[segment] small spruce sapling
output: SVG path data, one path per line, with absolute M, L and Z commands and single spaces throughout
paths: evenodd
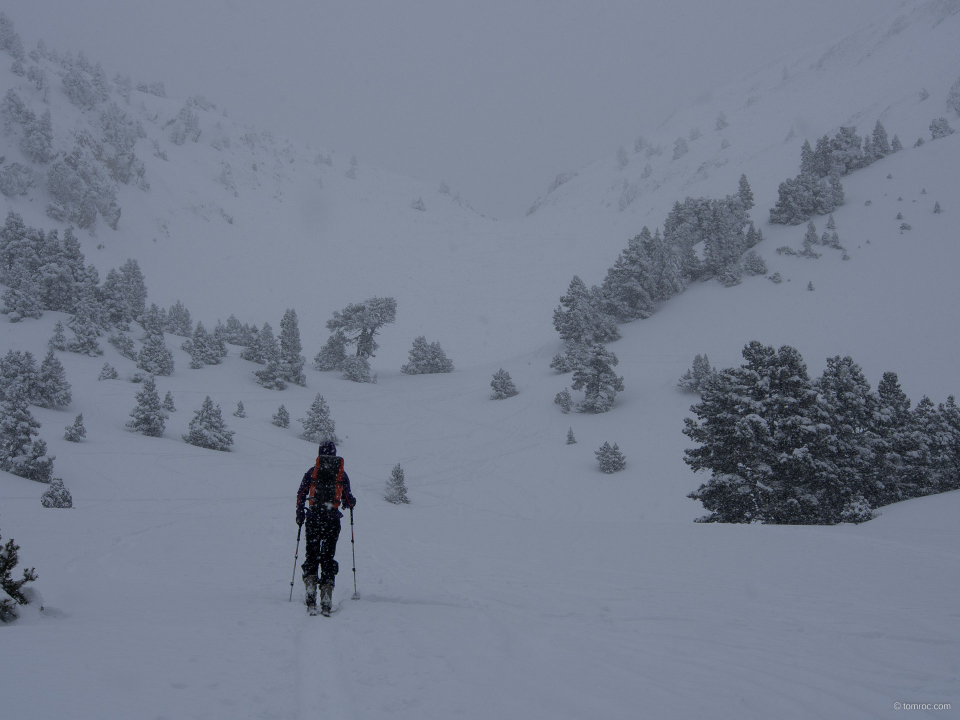
M 118 373 L 116 369 L 112 367 L 109 363 L 104 363 L 97 380 L 110 380 L 118 378 Z
M 565 389 L 557 394 L 554 401 L 556 404 L 560 405 L 562 412 L 565 414 L 569 413 L 573 407 L 573 400 L 569 390 L 565 388 Z
M 44 408 L 53 409 L 65 407 L 72 402 L 71 386 L 67 380 L 63 366 L 54 354 L 54 349 L 50 349 L 41 364 L 37 378 L 35 397 L 33 399 L 34 404 Z
M 183 440 L 189 444 L 208 449 L 222 451 L 228 451 L 233 442 L 234 432 L 227 429 L 222 417 L 220 406 L 214 405 L 210 397 L 207 395 L 202 405 L 190 422 L 187 434 L 182 435 Z
M 571 444 L 576 444 L 577 442 L 574 435 L 573 431 L 571 426 L 568 431 L 566 440 L 566 444 L 570 445 Z
M 933 213 L 938 214 L 942 213 L 942 210 L 939 201 L 937 201 L 934 206 Z
M 342 374 L 343 378 L 353 382 L 364 383 L 370 383 L 375 382 L 368 359 L 362 356 L 352 356 L 344 359 L 341 365 Z
M 290 417 L 289 413 L 283 405 L 281 405 L 276 413 L 272 417 L 272 424 L 281 428 L 288 428 L 290 423 Z
M 83 416 L 81 412 L 76 418 L 72 425 L 65 428 L 65 432 L 64 439 L 71 442 L 78 443 L 86 436 L 86 431 L 83 422 Z
M 502 368 L 495 373 L 491 382 L 491 386 L 494 391 L 490 398 L 496 400 L 505 399 L 517 395 L 518 391 L 509 373 Z
M 55 478 L 46 492 L 41 495 L 41 503 L 44 508 L 73 508 L 72 496 L 68 489 L 64 486 L 63 480 L 59 478 Z
M 237 407 L 237 408 L 233 414 L 236 417 L 241 418 L 245 418 L 247 417 L 242 401 L 239 401 Z
M 165 426 L 165 420 L 168 416 L 161 404 L 153 375 L 145 380 L 141 389 L 136 395 L 137 405 L 130 413 L 132 419 L 126 423 L 126 428 L 151 437 L 162 437 Z
M 764 275 L 767 273 L 767 267 L 762 257 L 754 249 L 750 249 L 744 258 L 743 268 L 746 273 L 751 276 Z
M 335 422 L 330 416 L 330 409 L 321 394 L 317 394 L 305 418 L 299 419 L 303 427 L 300 438 L 316 443 L 329 441 L 335 444 L 341 444 L 335 432 Z
M 612 446 L 606 441 L 601 448 L 595 452 L 600 470 L 608 475 L 622 470 L 626 467 L 626 460 L 616 443 Z
M 420 374 L 451 373 L 454 369 L 453 362 L 446 355 L 438 342 L 428 343 L 424 336 L 418 336 L 413 342 L 412 348 L 409 352 L 409 362 L 401 367 L 401 373 L 413 375 Z
M 384 499 L 394 504 L 409 504 L 405 482 L 404 472 L 399 462 L 392 470 L 390 479 L 386 483 Z
M 681 377 L 678 383 L 679 386 L 690 392 L 698 393 L 704 390 L 714 378 L 717 373 L 716 369 L 711 365 L 708 356 L 697 354 L 690 369 Z
M 165 396 L 162 405 L 163 409 L 169 412 L 175 412 L 176 410 L 172 394 L 169 390 Z
M 62 322 L 58 321 L 55 326 L 53 335 L 48 342 L 48 346 L 52 349 L 61 351 L 65 351 L 67 347 L 67 343 L 65 335 L 65 329 Z

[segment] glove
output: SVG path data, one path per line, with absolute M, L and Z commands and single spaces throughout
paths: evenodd
M 302 526 L 304 522 L 305 517 L 305 513 L 302 508 L 298 509 L 296 517 L 296 522 L 298 526 Z
M 348 495 L 346 499 L 345 504 L 347 508 L 352 510 L 356 505 L 356 499 L 353 495 Z

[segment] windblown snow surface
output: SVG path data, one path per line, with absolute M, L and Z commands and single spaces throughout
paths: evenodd
M 622 171 L 612 155 L 578 171 L 523 220 L 493 221 L 428 185 L 359 165 L 352 180 L 343 158 L 316 165 L 313 150 L 169 144 L 161 128 L 182 103 L 143 96 L 159 119 L 146 128 L 169 155 L 165 163 L 141 140 L 151 191 L 122 188 L 120 227 L 80 236 L 88 259 L 103 273 L 132 256 L 143 267 L 152 301 L 167 307 L 178 298 L 208 327 L 234 312 L 243 322 L 278 324 L 285 308 L 296 307 L 308 359 L 328 337 L 323 324 L 335 310 L 375 294 L 398 299 L 397 322 L 379 335 L 375 385 L 309 370 L 307 388 L 263 390 L 234 346 L 223 365 L 194 370 L 172 336 L 177 371 L 156 384 L 176 401 L 163 438 L 145 438 L 124 429 L 139 386 L 127 381 L 136 369 L 104 341 L 103 359 L 61 353 L 74 398 L 63 412 L 31 408 L 74 500 L 73 510 L 42 509 L 43 486 L 0 472 L 0 532 L 20 545 L 21 566 L 37 568 L 36 601 L 0 632 L 0 706 L 9 718 L 809 718 L 946 717 L 960 709 L 960 611 L 957 606 L 960 493 L 948 493 L 889 506 L 868 524 L 825 527 L 696 524 L 703 508 L 685 495 L 705 480 L 683 464 L 683 421 L 696 397 L 680 392 L 676 381 L 700 352 L 722 367 L 740 364 L 740 349 L 750 340 L 796 346 L 816 377 L 830 355 L 852 355 L 874 385 L 891 369 L 915 403 L 926 393 L 937 403 L 960 390 L 957 269 L 960 265 L 960 134 L 930 142 L 929 120 L 946 115 L 946 92 L 960 73 L 957 3 L 917 3 L 834 46 L 785 59 L 673 114 L 660 128 L 638 129 L 663 155 L 633 154 Z M 751 276 L 732 289 L 705 282 L 670 300 L 650 319 L 622 326 L 623 339 L 612 345 L 627 388 L 604 415 L 562 414 L 552 398 L 571 381 L 548 368 L 560 345 L 550 315 L 574 274 L 597 284 L 631 235 L 660 225 L 676 199 L 734 193 L 741 172 L 751 181 L 765 241 L 757 248 L 784 283 Z M 299 423 L 317 392 L 329 402 L 358 503 L 354 524 L 358 601 L 352 601 L 351 525 L 344 520 L 332 618 L 307 618 L 295 555 L 294 495 L 317 448 L 297 437 Z M 800 144 L 850 123 L 866 134 L 879 117 L 906 149 L 843 179 L 847 202 L 834 216 L 850 261 L 826 247 L 818 260 L 776 255 L 779 245 L 800 246 L 805 228 L 768 225 L 778 183 L 797 174 Z M 229 454 L 187 446 L 180 437 L 207 394 L 221 406 L 236 443 Z M 0 327 L 0 347 L 43 355 L 60 313 Z M 450 375 L 405 376 L 399 371 L 414 336 L 440 343 L 457 367 Z M 34 227 L 57 227 L 42 214 L 43 195 L 2 200 Z M 394 507 L 381 498 L 395 464 L 405 470 L 411 505 Z M 625 452 L 626 471 L 600 474 L 593 452 L 609 440 Z M 489 400 L 492 374 L 509 370 L 521 394 L 503 401 Z M 697 125 L 704 132 L 682 159 L 671 161 L 672 141 Z M 62 441 L 63 429 L 81 412 L 89 434 L 79 445 Z M 286 431 L 269 422 L 282 402 L 294 420 Z M 96 381 L 104 360 L 120 370 L 119 380 Z M 230 162 L 235 189 L 217 180 Z M 713 130 L 722 109 L 731 127 Z M 70 107 L 55 86 L 49 100 Z M 248 418 L 231 416 L 241 400 Z

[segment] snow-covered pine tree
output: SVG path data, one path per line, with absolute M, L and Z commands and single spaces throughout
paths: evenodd
M 865 496 L 871 492 L 863 485 L 868 480 L 871 460 L 875 457 L 879 436 L 872 430 L 879 412 L 879 398 L 871 389 L 859 366 L 848 356 L 827 358 L 827 366 L 821 377 L 812 384 L 817 393 L 817 406 L 822 420 L 818 427 L 822 431 L 827 424 L 829 432 L 823 439 L 824 473 L 819 477 L 811 480 L 811 487 L 819 501 L 819 523 L 859 522 L 873 518 L 872 508 Z
M 589 350 L 585 363 L 574 371 L 572 386 L 573 390 L 584 390 L 586 398 L 577 405 L 577 412 L 602 413 L 611 409 L 615 400 L 616 393 L 624 390 L 623 378 L 616 376 L 612 368 L 619 362 L 615 354 L 599 344 L 594 344 Z
M 126 423 L 126 427 L 133 431 L 152 437 L 162 437 L 165 426 L 165 420 L 168 416 L 162 405 L 157 391 L 154 377 L 151 375 L 145 380 L 141 389 L 136 395 L 137 405 L 130 413 L 131 420 Z
M 371 370 L 369 362 L 365 357 L 352 356 L 344 359 L 341 366 L 344 378 L 353 382 L 359 382 L 364 383 L 375 382 L 375 377 L 371 375 Z
M 591 344 L 615 341 L 621 337 L 614 318 L 605 313 L 603 308 L 605 301 L 603 290 L 596 286 L 590 291 L 578 276 L 574 276 L 565 295 L 560 298 L 560 304 L 553 312 L 553 324 L 566 346 L 566 360 L 555 358 L 552 366 L 562 372 L 570 371 L 579 365 L 587 353 Z
M 50 487 L 42 494 L 40 499 L 43 507 L 48 508 L 73 508 L 72 495 L 65 486 L 62 479 L 58 478 L 54 478 L 51 483 Z
M 244 333 L 244 349 L 240 352 L 240 357 L 245 360 L 259 364 L 265 364 L 260 343 L 260 331 L 255 324 Z
M 681 377 L 678 383 L 679 386 L 690 392 L 699 393 L 710 383 L 717 373 L 716 369 L 711 365 L 707 354 L 697 354 L 690 369 Z
M 8 314 L 10 322 L 18 322 L 26 318 L 38 318 L 42 316 L 43 312 L 41 288 L 34 278 L 29 268 L 23 263 L 18 261 L 11 270 L 7 273 L 11 286 L 3 295 L 4 306 L 0 312 Z
M 183 337 L 191 337 L 192 333 L 193 325 L 190 312 L 179 299 L 167 311 L 164 329 L 167 333 Z
M 939 201 L 936 201 L 934 206 L 933 211 L 934 214 L 938 214 L 942 213 L 942 210 Z
M 92 283 L 83 285 L 75 313 L 67 323 L 74 333 L 74 339 L 68 342 L 67 347 L 69 351 L 93 357 L 103 355 L 103 351 L 99 345 L 100 326 L 101 312 L 97 305 L 96 290 Z
M 929 128 L 933 141 L 948 136 L 955 131 L 949 126 L 947 118 L 940 117 L 932 120 Z
M 172 353 L 167 347 L 162 329 L 156 324 L 150 323 L 147 327 L 145 336 L 137 360 L 137 367 L 152 375 L 169 376 L 174 372 L 174 361 Z
M 518 391 L 509 373 L 502 368 L 494 375 L 491 384 L 493 391 L 491 398 L 496 400 L 505 399 L 517 395 Z
M 341 330 L 347 344 L 356 344 L 358 357 L 373 357 L 379 346 L 375 341 L 375 337 L 384 325 L 394 323 L 396 318 L 396 299 L 388 297 L 384 298 L 374 297 L 359 303 L 350 304 L 341 311 L 334 312 L 333 318 L 326 323 L 327 329 L 334 333 Z
M 227 331 L 224 325 L 218 320 L 213 333 L 211 347 L 216 354 L 219 361 L 228 356 L 227 340 Z
M 700 522 L 757 522 L 787 524 L 815 524 L 823 513 L 818 501 L 822 490 L 813 481 L 823 475 L 828 465 L 824 459 L 822 430 L 818 426 L 817 393 L 813 388 L 801 357 L 793 347 L 783 346 L 777 351 L 754 340 L 743 348 L 744 366 L 722 370 L 701 393 L 701 402 L 691 408 L 699 420 L 686 419 L 684 432 L 699 446 L 685 451 L 685 461 L 694 471 L 711 470 L 711 479 L 687 497 L 701 501 L 710 514 L 701 518 Z
M 411 202 L 411 208 L 420 211 L 425 211 L 426 209 L 422 196 Z
M 123 291 L 123 296 L 129 320 L 141 320 L 146 308 L 147 289 L 143 275 L 136 260 L 128 258 L 120 269 L 120 273 Z
M 265 367 L 252 373 L 257 377 L 257 383 L 268 389 L 283 390 L 287 387 L 283 377 L 283 372 L 281 361 L 280 348 L 269 323 L 264 323 L 258 338 L 258 351 L 264 362 Z
M 119 333 L 110 335 L 108 341 L 122 356 L 134 361 L 138 358 L 133 340 L 122 332 Z
M 819 243 L 819 238 L 816 227 L 811 219 L 808 223 L 806 232 L 803 241 L 803 249 L 799 254 L 804 257 L 817 258 L 821 255 L 812 248 Z
M 325 371 L 342 370 L 344 360 L 347 358 L 346 347 L 347 343 L 347 339 L 342 330 L 339 329 L 331 335 L 314 359 L 315 369 L 322 372 Z
M 245 418 L 247 417 L 242 401 L 239 401 L 236 409 L 233 415 L 239 418 Z
M 386 483 L 384 499 L 394 504 L 408 504 L 407 490 L 405 484 L 404 472 L 399 462 L 392 470 L 390 479 Z
M 115 368 L 108 363 L 104 363 L 99 374 L 98 379 L 99 381 L 116 379 L 119 377 L 118 373 Z
M 424 336 L 418 336 L 413 342 L 412 348 L 409 352 L 409 362 L 401 367 L 401 372 L 411 375 L 420 374 L 449 373 L 454 370 L 453 362 L 447 357 L 438 342 L 428 343 Z
M 618 321 L 627 322 L 640 318 L 647 318 L 653 313 L 656 307 L 655 295 L 657 282 L 654 276 L 653 259 L 648 254 L 644 240 L 652 240 L 648 228 L 644 227 L 643 232 L 629 241 L 627 247 L 620 254 L 614 264 L 608 271 L 601 288 L 604 304 L 603 310 Z M 568 295 L 561 299 L 561 307 L 564 307 L 564 299 L 572 300 L 580 298 L 580 293 L 585 291 L 585 285 L 575 276 L 568 291 Z M 573 305 L 566 305 L 566 318 L 559 318 L 558 313 L 565 313 L 559 306 L 554 314 L 554 325 L 560 331 L 558 320 L 575 322 L 574 314 L 579 310 Z
M 560 406 L 563 413 L 567 415 L 573 407 L 573 402 L 572 397 L 568 389 L 565 389 L 556 395 L 554 402 Z
M 755 249 L 750 249 L 744 257 L 743 266 L 744 271 L 749 275 L 754 276 L 761 275 L 765 275 L 768 271 L 766 264 L 762 257 L 757 253 Z
M 739 187 L 736 197 L 740 199 L 742 205 L 745 211 L 748 212 L 755 206 L 754 196 L 751 187 L 745 174 L 742 174 L 739 181 Z
M 103 284 L 100 289 L 100 297 L 103 304 L 103 311 L 110 323 L 116 327 L 128 329 L 128 324 L 132 319 L 132 313 L 129 308 L 124 295 L 122 279 L 118 270 L 110 269 L 107 273 Z
M 0 400 L 22 393 L 28 402 L 33 402 L 38 394 L 38 385 L 39 371 L 33 354 L 28 351 L 24 352 L 9 350 L 0 360 Z
M 222 356 L 218 345 L 206 330 L 199 320 L 190 338 L 183 343 L 182 347 L 191 357 L 190 368 L 199 369 L 207 365 L 215 365 L 220 364 Z
M 210 396 L 206 396 L 201 408 L 196 412 L 194 418 L 190 421 L 187 434 L 182 435 L 183 440 L 189 444 L 203 448 L 220 451 L 228 451 L 233 442 L 234 431 L 228 430 L 222 417 L 220 406 L 213 404 Z
M 289 413 L 283 405 L 281 405 L 276 413 L 272 417 L 272 424 L 281 428 L 288 428 L 290 423 L 290 418 Z
M 67 381 L 64 367 L 50 349 L 45 357 L 40 366 L 32 402 L 40 407 L 51 409 L 66 407 L 72 400 L 70 383 Z
M 4 545 L 0 546 L 0 599 L 0 622 L 10 622 L 18 616 L 16 605 L 28 605 L 28 599 L 23 590 L 24 585 L 37 579 L 35 568 L 23 569 L 22 579 L 14 580 L 11 574 L 19 561 L 18 553 L 20 546 L 16 544 L 13 539 L 9 539 Z
M 599 450 L 595 451 L 600 470 L 608 475 L 623 470 L 626 466 L 626 460 L 616 443 L 612 446 L 606 441 Z
M 873 131 L 872 140 L 873 152 L 876 158 L 881 158 L 891 153 L 891 147 L 884 127 L 879 118 Z
M 307 413 L 307 417 L 298 420 L 304 426 L 300 438 L 317 443 L 329 441 L 339 445 L 340 441 L 335 432 L 335 423 L 330 416 L 330 409 L 321 394 L 317 394 Z
M 568 431 L 566 440 L 566 444 L 576 444 L 577 442 L 574 435 L 573 431 L 571 426 Z
M 75 419 L 74 423 L 70 426 L 66 426 L 65 430 L 64 439 L 71 442 L 78 443 L 86 436 L 86 431 L 83 422 L 83 417 L 81 412 Z
M 155 303 L 151 303 L 142 316 L 140 323 L 145 332 L 140 341 L 144 340 L 146 336 L 146 332 L 153 328 L 167 332 L 167 312 L 162 308 L 158 307 Z
M 718 116 L 715 123 L 715 130 L 720 131 L 724 129 L 729 126 L 729 122 L 727 117 L 723 111 L 721 111 Z
M 29 410 L 27 397 L 23 386 L 17 385 L 6 389 L 4 399 L 0 404 L 0 469 L 15 475 L 43 483 L 50 483 L 55 457 L 46 455 L 47 446 L 44 440 L 38 438 L 40 425 L 33 417 Z
M 891 153 L 896 153 L 903 149 L 902 143 L 896 133 L 891 141 Z
M 52 349 L 61 351 L 65 351 L 67 349 L 65 331 L 62 321 L 58 320 L 55 326 L 53 335 L 48 342 L 48 346 Z
M 302 349 L 297 315 L 294 309 L 287 309 L 281 322 L 280 345 L 280 354 L 281 376 L 286 382 L 301 386 L 306 386 L 306 380 L 303 370 L 306 360 L 301 354 Z
M 176 410 L 173 397 L 171 392 L 167 390 L 167 392 L 162 403 L 162 408 L 168 412 L 175 412 Z

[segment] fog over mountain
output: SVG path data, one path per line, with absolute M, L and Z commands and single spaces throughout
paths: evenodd
M 899 5 L 899 0 L 810 0 L 794 3 L 742 0 L 719 3 L 685 0 L 668 3 L 521 0 L 467 3 L 420 0 L 398 3 L 381 0 L 320 4 L 303 0 L 212 0 L 208 2 L 100 0 L 78 3 L 59 0 L 8 0 L 3 7 L 25 37 L 42 38 L 61 51 L 82 49 L 111 75 L 118 70 L 144 81 L 162 80 L 177 97 L 201 93 L 242 120 L 297 139 L 315 141 L 338 153 L 434 183 L 446 180 L 480 211 L 501 218 L 521 215 L 558 172 L 578 168 L 664 120 L 674 107 L 696 96 L 708 103 L 712 88 L 798 49 L 836 39 Z

